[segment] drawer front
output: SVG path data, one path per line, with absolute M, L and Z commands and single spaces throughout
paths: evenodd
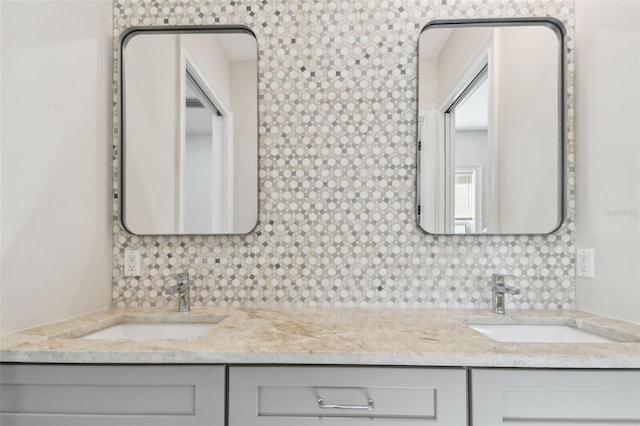
M 62 425 L 163 425 L 190 426 L 205 425 L 212 426 L 224 424 L 225 371 L 223 366 L 90 366 L 67 365 L 0 365 L 0 423 L 4 426 L 43 425 L 51 426 Z
M 640 371 L 605 370 L 601 371 L 583 370 L 521 370 L 499 369 L 473 369 L 472 374 L 472 426 L 492 426 L 506 424 L 510 426 L 530 426 L 534 423 L 548 425 L 627 425 L 631 424 L 640 425 Z
M 390 425 L 466 425 L 467 419 L 466 386 L 466 373 L 464 369 L 439 369 L 363 367 L 266 367 L 238 366 L 229 368 L 229 426 L 275 425 L 279 426 L 328 424 L 335 425 L 362 425 L 381 424 Z

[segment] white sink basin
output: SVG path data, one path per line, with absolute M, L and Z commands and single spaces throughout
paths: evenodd
M 189 339 L 197 337 L 203 334 L 212 328 L 216 324 L 211 322 L 203 323 L 172 323 L 168 322 L 154 323 L 147 323 L 125 322 L 108 327 L 103 329 L 80 337 L 82 339 L 119 340 L 167 339 Z
M 504 342 L 537 342 L 560 343 L 604 343 L 617 342 L 615 340 L 577 328 L 565 325 L 528 325 L 494 324 L 489 325 L 473 324 L 467 324 L 473 329 L 480 332 L 494 340 Z

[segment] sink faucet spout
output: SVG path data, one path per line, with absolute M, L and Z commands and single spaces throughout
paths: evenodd
M 169 287 L 165 290 L 165 294 L 177 294 L 179 303 L 178 310 L 180 312 L 186 312 L 190 311 L 189 279 L 189 275 L 186 273 L 176 275 L 177 281 L 178 281 L 176 285 Z
M 506 281 L 507 275 L 499 274 L 492 274 L 492 312 L 498 314 L 502 314 L 502 315 L 506 313 L 506 309 L 505 294 L 520 295 L 520 290 L 516 288 L 510 287 L 506 285 Z

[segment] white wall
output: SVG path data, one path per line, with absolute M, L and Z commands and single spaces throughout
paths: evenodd
M 595 248 L 595 279 L 577 278 L 577 309 L 640 323 L 640 90 L 640 2 L 634 0 L 624 1 L 600 0 L 578 0 L 575 9 L 576 49 L 576 151 L 577 189 L 576 238 L 577 248 Z
M 109 1 L 32 2 L 2 0 L 0 4 L 1 28 L 1 204 L 0 335 L 108 307 L 111 301 L 111 155 L 112 137 L 111 50 L 112 5 Z
M 548 233 L 558 226 L 559 198 L 557 191 L 559 179 L 559 161 L 558 90 L 559 44 L 557 35 L 544 25 L 523 27 L 504 27 L 496 30 L 495 37 L 498 67 L 498 111 L 499 123 L 497 127 L 499 158 L 498 168 L 499 202 L 499 233 L 517 233 L 524 229 L 529 233 Z
M 177 167 L 179 132 L 179 76 L 178 71 L 179 57 L 178 36 L 173 34 L 157 35 L 143 35 L 132 36 L 124 51 L 124 64 L 127 71 L 124 75 L 124 95 L 126 100 L 125 141 L 126 164 L 125 173 L 125 224 L 131 232 L 139 234 L 155 233 L 159 230 L 178 229 Z

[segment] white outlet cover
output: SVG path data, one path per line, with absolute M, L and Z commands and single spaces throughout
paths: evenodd
M 577 249 L 576 268 L 576 273 L 577 277 L 590 278 L 594 278 L 594 249 Z
M 141 272 L 140 261 L 140 254 L 139 250 L 130 250 L 126 249 L 124 253 L 124 276 L 140 276 Z

